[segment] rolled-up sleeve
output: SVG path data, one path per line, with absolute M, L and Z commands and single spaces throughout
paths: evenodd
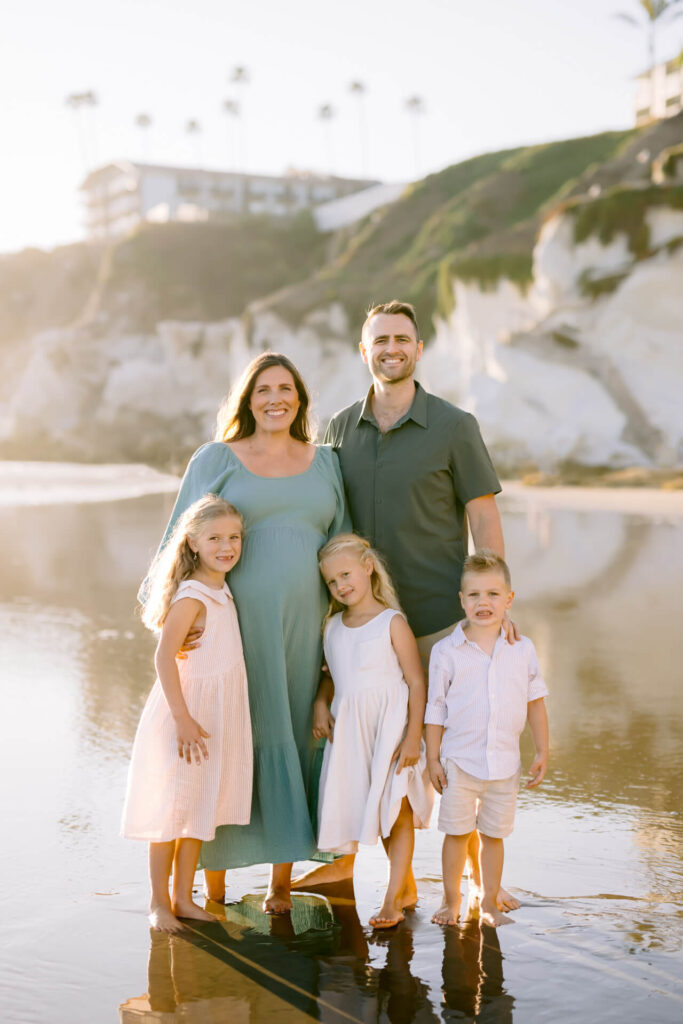
M 444 727 L 448 718 L 447 697 L 451 681 L 451 670 L 448 657 L 435 648 L 430 659 L 428 697 L 424 718 L 425 724 L 432 724 Z
M 535 649 L 533 644 L 527 637 L 527 642 L 529 647 L 528 658 L 528 692 L 527 701 L 529 702 L 548 696 L 548 690 L 544 679 L 541 673 Z

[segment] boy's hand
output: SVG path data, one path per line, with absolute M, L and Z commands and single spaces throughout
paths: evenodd
M 176 659 L 181 660 L 186 660 L 188 651 L 198 648 L 200 645 L 199 641 L 204 631 L 204 627 L 194 627 L 189 630 L 181 647 L 176 655 Z
M 539 785 L 543 780 L 546 774 L 548 754 L 537 754 L 529 770 L 529 774 L 530 778 L 526 785 L 526 788 L 533 788 Z
M 313 717 L 313 735 L 315 739 L 327 738 L 331 742 L 333 742 L 333 733 L 335 721 L 326 702 L 317 700 L 314 702 Z
M 435 790 L 441 795 L 447 786 L 447 778 L 440 759 L 437 758 L 432 760 L 428 761 L 428 770 L 431 782 Z
M 394 753 L 394 758 L 398 755 L 398 762 L 396 774 L 400 774 L 401 770 L 405 767 L 409 767 L 418 763 L 420 751 L 420 743 L 419 739 L 415 740 L 405 738 Z
M 210 738 L 210 734 L 203 729 L 199 723 L 188 714 L 180 719 L 176 720 L 176 735 L 178 756 L 185 759 L 188 764 L 192 764 L 193 756 L 196 764 L 200 764 L 202 756 L 208 760 L 209 754 L 204 738 Z

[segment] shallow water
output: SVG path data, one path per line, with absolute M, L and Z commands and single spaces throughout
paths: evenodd
M 358 861 L 355 891 L 298 898 L 292 918 L 270 921 L 257 909 L 268 872 L 264 866 L 232 872 L 226 920 L 172 939 L 151 936 L 146 923 L 146 857 L 144 845 L 121 841 L 117 834 L 128 756 L 137 719 L 151 681 L 152 640 L 134 617 L 134 591 L 173 503 L 171 494 L 90 503 L 82 484 L 78 504 L 0 506 L 0 653 L 5 766 L 1 779 L 4 823 L 1 957 L 3 1019 L 11 1022 L 214 1021 L 424 1021 L 680 1021 L 683 1017 L 681 950 L 683 943 L 683 705 L 680 686 L 683 634 L 680 624 L 683 518 L 658 512 L 657 518 L 604 510 L 548 508 L 503 499 L 504 525 L 517 597 L 514 616 L 535 642 L 551 693 L 552 763 L 542 789 L 521 796 L 515 832 L 507 844 L 505 880 L 523 902 L 512 927 L 480 930 L 477 922 L 447 932 L 428 923 L 439 894 L 439 834 L 433 829 L 417 835 L 415 863 L 421 902 L 396 931 L 375 936 L 364 926 L 380 895 L 386 864 L 380 848 L 364 851 Z M 532 750 L 525 736 L 522 753 L 527 767 Z

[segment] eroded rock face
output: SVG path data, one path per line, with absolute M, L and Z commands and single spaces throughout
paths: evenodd
M 427 388 L 474 412 L 502 473 L 533 466 L 549 471 L 568 461 L 588 466 L 671 465 L 683 463 L 683 421 L 679 386 L 683 375 L 683 248 L 663 248 L 652 258 L 635 262 L 622 235 L 604 247 L 594 238 L 575 246 L 569 216 L 556 216 L 545 224 L 535 250 L 533 283 L 525 292 L 507 280 L 487 292 L 475 284 L 454 280 L 455 309 L 447 321 L 440 319 L 418 369 Z M 179 469 L 196 446 L 213 436 L 217 408 L 249 359 L 267 348 L 282 351 L 294 361 L 311 388 L 314 411 L 323 426 L 333 412 L 365 394 L 370 380 L 341 305 L 312 310 L 297 328 L 255 304 L 241 317 L 214 323 L 159 322 L 155 334 L 111 337 L 95 328 L 43 332 L 3 361 L 0 385 L 5 412 L 0 419 L 0 457 L 146 461 Z M 652 243 L 662 246 L 683 234 L 682 213 L 659 208 L 648 213 Z M 613 291 L 592 299 L 583 294 L 586 275 L 595 278 L 624 275 Z

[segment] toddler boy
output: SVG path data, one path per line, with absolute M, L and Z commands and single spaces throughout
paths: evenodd
M 539 785 L 545 776 L 548 754 L 548 724 L 544 698 L 548 691 L 540 672 L 533 643 L 526 637 L 512 645 L 507 643 L 502 626 L 503 617 L 513 600 L 509 569 L 502 557 L 484 548 L 466 559 L 463 568 L 460 599 L 467 618 L 433 647 L 429 667 L 429 692 L 425 717 L 428 770 L 435 789 L 442 794 L 438 826 L 445 835 L 442 854 L 444 890 L 443 906 L 432 917 L 433 923 L 455 925 L 459 917 L 461 898 L 460 888 L 470 834 L 476 829 L 481 836 L 480 863 L 482 890 L 480 920 L 495 927 L 513 920 L 499 910 L 496 901 L 503 871 L 503 839 L 512 832 L 521 769 L 519 737 L 528 720 L 536 748 L 527 789 Z

